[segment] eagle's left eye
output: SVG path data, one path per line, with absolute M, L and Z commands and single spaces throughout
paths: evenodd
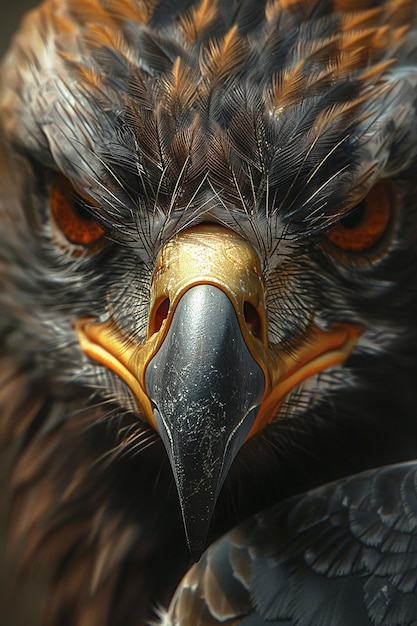
M 89 212 L 87 206 L 95 206 L 91 199 L 85 199 L 79 195 L 67 178 L 60 174 L 52 184 L 50 192 L 50 206 L 52 218 L 55 226 L 64 236 L 67 241 L 75 246 L 80 246 L 84 248 L 91 248 L 97 245 L 104 235 L 104 229 L 94 218 Z
M 378 244 L 383 242 L 391 224 L 395 208 L 395 195 L 391 181 L 385 180 L 377 183 L 355 209 L 345 217 L 341 219 L 339 223 L 328 231 L 327 238 L 336 248 L 346 253 L 355 253 L 372 252 Z

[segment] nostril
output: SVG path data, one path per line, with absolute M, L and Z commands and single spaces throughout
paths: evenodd
M 165 319 L 167 318 L 169 310 L 170 302 L 169 298 L 164 298 L 159 304 L 156 309 L 154 316 L 153 323 L 152 334 L 159 331 Z
M 259 315 L 257 311 L 253 305 L 250 302 L 246 301 L 244 303 L 244 307 L 243 311 L 245 320 L 248 326 L 250 331 L 256 338 L 260 338 L 261 334 L 261 320 Z

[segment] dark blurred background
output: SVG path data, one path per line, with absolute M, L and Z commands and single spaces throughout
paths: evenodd
M 6 486 L 10 469 L 10 462 L 13 452 L 0 449 L 0 626 L 39 626 L 40 603 L 42 583 L 37 575 L 28 581 L 13 585 L 14 576 L 13 565 L 6 560 L 7 544 L 7 538 L 6 529 L 8 524 L 9 506 L 9 499 Z M 27 9 L 36 6 L 39 0 L 0 0 L 0 56 L 2 57 L 9 44 L 12 34 L 17 28 L 22 15 Z
M 39 4 L 39 0 L 0 0 L 0 54 L 2 55 L 7 47 L 12 33 L 16 30 L 22 15 L 26 10 Z

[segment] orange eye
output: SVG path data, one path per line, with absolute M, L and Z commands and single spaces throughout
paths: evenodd
M 388 181 L 381 181 L 374 186 L 354 211 L 344 218 L 333 228 L 328 232 L 327 237 L 337 248 L 346 252 L 357 253 L 370 250 L 382 240 L 390 225 L 395 206 L 392 184 Z
M 64 235 L 68 242 L 74 245 L 89 248 L 98 243 L 104 233 L 102 226 L 90 215 L 85 207 L 89 204 L 93 205 L 91 200 L 83 200 L 66 177 L 61 175 L 57 177 L 51 189 L 50 199 L 50 203 L 52 215 L 56 224 Z

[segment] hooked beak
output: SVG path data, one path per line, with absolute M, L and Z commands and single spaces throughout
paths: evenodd
M 129 385 L 146 420 L 159 432 L 169 456 L 179 495 L 186 533 L 192 555 L 197 560 L 203 551 L 210 522 L 219 493 L 232 463 L 244 441 L 275 419 L 279 408 L 289 391 L 309 377 L 332 365 L 343 362 L 353 349 L 361 329 L 353 324 L 339 323 L 325 331 L 312 325 L 306 337 L 301 338 L 298 348 L 290 353 L 279 345 L 268 342 L 264 283 L 258 257 L 250 245 L 235 233 L 218 226 L 203 225 L 185 231 L 164 246 L 158 258 L 151 286 L 151 301 L 147 340 L 140 346 L 112 321 L 101 323 L 90 318 L 77 320 L 75 325 L 81 347 L 86 354 L 113 370 Z
M 211 285 L 204 284 L 192 287 L 182 297 L 177 306 L 164 342 L 147 367 L 145 382 L 151 401 L 156 425 L 168 452 L 177 486 L 189 545 L 195 558 L 199 558 L 203 549 L 208 528 L 219 492 L 232 462 L 252 427 L 259 409 L 265 385 L 263 372 L 250 353 L 243 339 L 233 306 L 223 291 Z

